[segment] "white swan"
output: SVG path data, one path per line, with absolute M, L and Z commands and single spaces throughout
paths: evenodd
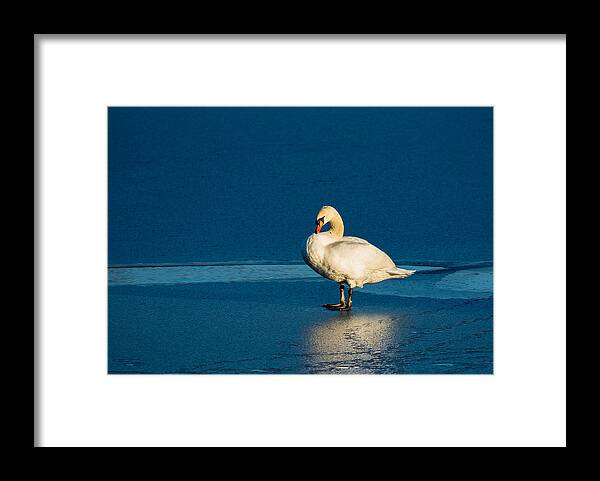
M 336 304 L 326 304 L 322 306 L 334 310 L 350 310 L 352 306 L 352 294 L 355 287 L 362 288 L 365 283 L 376 283 L 387 279 L 398 278 L 404 278 L 412 275 L 416 271 L 398 268 L 386 253 L 361 238 L 344 236 L 344 226 L 341 216 L 334 207 L 324 205 L 317 214 L 315 232 L 308 237 L 303 257 L 306 264 L 322 276 L 340 284 L 340 302 Z M 348 285 L 348 301 L 346 302 L 344 294 L 344 284 Z M 320 232 L 323 226 L 329 223 L 331 228 L 325 232 Z

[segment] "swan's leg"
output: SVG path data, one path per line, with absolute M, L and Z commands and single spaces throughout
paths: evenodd
M 321 306 L 324 307 L 328 309 L 332 309 L 337 310 L 342 308 L 346 305 L 345 301 L 344 290 L 344 285 L 340 283 L 339 287 L 340 291 L 340 302 L 337 304 L 325 304 Z
M 348 292 L 348 300 L 345 306 L 339 309 L 342 311 L 348 311 L 352 309 L 352 300 L 353 288 L 349 287 Z

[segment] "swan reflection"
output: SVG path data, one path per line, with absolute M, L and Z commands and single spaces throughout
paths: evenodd
M 314 369 L 318 371 L 337 371 L 348 370 L 352 372 L 367 372 L 384 371 L 389 363 L 389 356 L 394 351 L 393 347 L 399 342 L 402 321 L 404 316 L 381 313 L 365 313 L 343 312 L 334 317 L 326 318 L 314 325 L 309 331 L 307 337 L 307 349 L 311 354 Z

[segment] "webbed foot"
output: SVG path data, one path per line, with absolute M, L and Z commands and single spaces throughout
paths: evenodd
M 339 303 L 335 304 L 325 304 L 321 306 L 327 308 L 325 309 L 334 310 L 340 310 L 345 307 L 345 304 Z

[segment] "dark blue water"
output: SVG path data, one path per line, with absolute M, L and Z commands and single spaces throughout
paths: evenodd
M 489 374 L 493 372 L 492 153 L 492 108 L 109 108 L 109 289 L 108 372 L 113 373 L 324 373 L 364 374 L 433 373 Z M 343 217 L 347 235 L 362 236 L 384 250 L 401 266 L 418 270 L 408 279 L 387 281 L 356 290 L 352 312 L 326 312 L 320 304 L 337 301 L 338 285 L 317 275 L 301 261 L 300 249 L 314 228 L 315 214 L 324 203 L 335 206 Z
M 398 260 L 488 261 L 492 260 L 492 108 L 109 108 L 109 264 L 185 263 L 211 261 L 300 260 L 299 248 L 313 228 L 315 214 L 324 203 L 335 206 L 344 218 L 347 233 L 368 239 Z

